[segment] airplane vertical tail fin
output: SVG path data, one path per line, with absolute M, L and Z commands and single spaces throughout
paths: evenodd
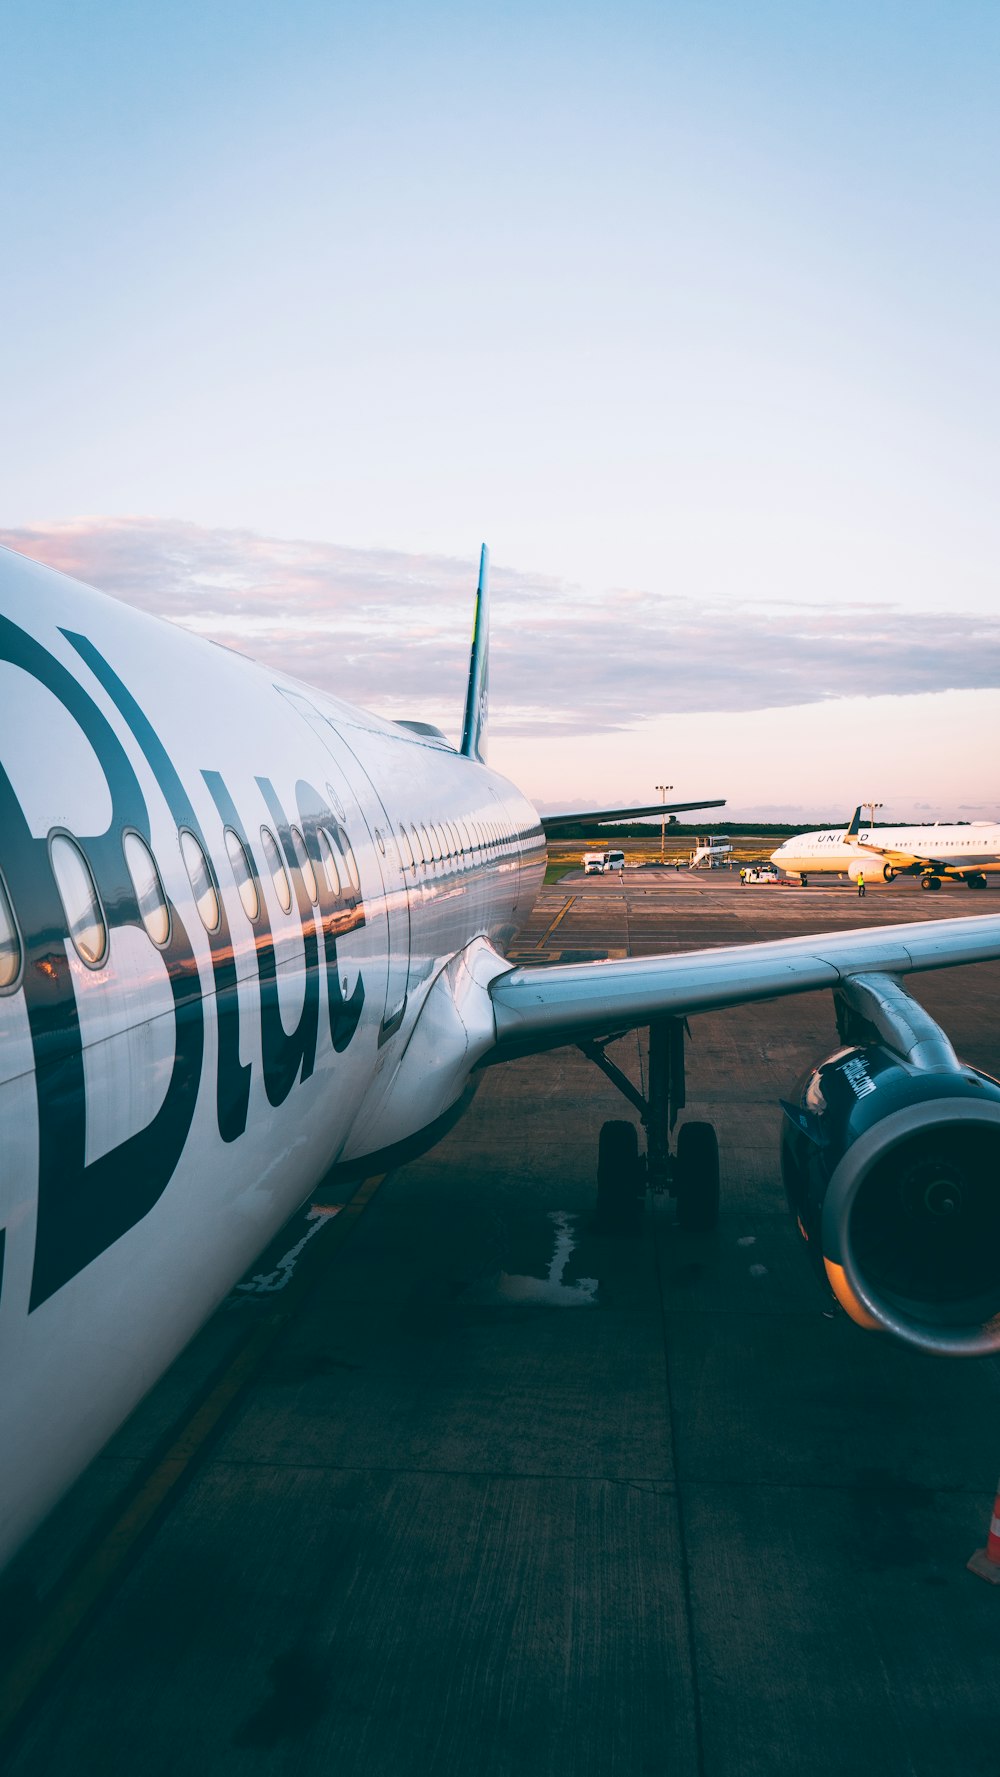
M 487 747 L 489 638 L 489 596 L 488 592 L 489 552 L 484 543 L 481 550 L 480 569 L 476 598 L 467 693 L 460 754 L 485 763 Z
M 850 823 L 845 832 L 844 837 L 848 839 L 856 837 L 860 829 L 861 823 L 862 807 L 859 805 L 856 809 Z

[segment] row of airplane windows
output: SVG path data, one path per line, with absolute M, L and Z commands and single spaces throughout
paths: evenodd
M 50 837 L 50 856 L 71 939 L 83 964 L 96 969 L 104 964 L 108 948 L 108 923 L 90 867 L 78 842 L 70 834 L 56 830 Z M 402 860 L 411 869 L 474 854 L 497 851 L 519 835 L 505 832 L 497 823 L 461 818 L 432 823 L 399 824 L 398 837 Z M 156 861 L 147 843 L 131 829 L 123 835 L 123 853 L 145 930 L 157 949 L 166 947 L 170 937 L 169 908 Z M 180 848 L 200 918 L 208 934 L 217 932 L 221 923 L 221 900 L 212 867 L 199 839 L 187 828 L 179 830 Z M 360 878 L 353 848 L 342 830 L 318 832 L 321 864 L 329 891 L 339 902 L 348 890 L 360 894 Z M 224 840 L 237 891 L 247 918 L 255 925 L 262 913 L 257 876 L 242 840 L 231 827 L 224 828 Z M 11 989 L 19 978 L 23 949 L 13 910 L 0 877 L 0 991 Z M 268 826 L 260 827 L 260 843 L 277 899 L 286 915 L 292 910 L 292 889 L 277 841 Z M 289 828 L 295 858 L 310 902 L 317 904 L 319 897 L 316 875 L 299 827 Z
M 92 969 L 105 963 L 108 949 L 108 924 L 92 872 L 80 844 L 67 832 L 55 831 L 49 837 L 50 856 L 70 936 L 80 960 Z M 131 829 L 123 835 L 123 854 L 144 927 L 156 948 L 164 949 L 170 938 L 170 914 L 158 867 L 147 842 Z M 221 903 L 216 879 L 204 848 L 190 829 L 179 829 L 180 848 L 200 918 L 210 935 L 221 926 Z M 338 902 L 349 891 L 356 897 L 360 892 L 360 878 L 354 853 L 345 833 L 320 828 L 318 837 L 321 863 L 327 887 Z M 242 840 L 231 827 L 223 829 L 226 849 L 240 901 L 251 924 L 258 922 L 262 911 L 257 877 Z M 0 877 L 0 990 L 10 989 L 19 979 L 23 949 L 9 897 Z M 292 889 L 276 838 L 267 826 L 260 827 L 260 842 L 277 899 L 286 915 L 292 910 Z M 300 829 L 289 828 L 294 854 L 308 898 L 315 904 L 319 898 L 317 879 Z
M 445 861 L 450 858 L 473 857 L 478 851 L 488 855 L 498 851 L 506 844 L 524 836 L 493 821 L 487 821 L 474 817 L 458 817 L 431 823 L 410 823 L 409 831 L 401 821 L 397 835 L 403 862 L 408 868 Z

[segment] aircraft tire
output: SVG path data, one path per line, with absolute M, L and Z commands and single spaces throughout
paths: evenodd
M 940 889 L 941 885 L 941 879 L 936 876 L 930 875 L 921 877 L 921 888 L 925 890 L 936 891 Z
M 966 877 L 966 883 L 968 888 L 974 890 L 986 889 L 987 885 L 987 881 L 984 875 L 979 874 Z
M 707 1122 L 695 1121 L 683 1124 L 678 1134 L 674 1176 L 678 1226 L 688 1232 L 706 1232 L 712 1230 L 718 1223 L 720 1195 L 720 1175 L 718 1142 L 714 1126 Z
M 611 1120 L 602 1125 L 599 1138 L 597 1186 L 597 1232 L 613 1234 L 638 1234 L 641 1230 L 645 1188 L 644 1168 L 638 1152 L 638 1138 L 635 1124 L 622 1120 Z

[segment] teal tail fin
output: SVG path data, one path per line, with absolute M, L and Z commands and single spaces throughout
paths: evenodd
M 468 683 L 461 748 L 461 754 L 485 763 L 487 746 L 489 639 L 489 595 L 488 591 L 489 553 L 485 543 L 481 550 L 479 579 L 476 598 Z
M 860 830 L 861 822 L 862 807 L 859 805 L 856 809 L 851 821 L 846 830 L 844 838 L 849 839 L 856 836 Z

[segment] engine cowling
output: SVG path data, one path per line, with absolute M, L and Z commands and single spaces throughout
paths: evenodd
M 815 1269 L 858 1325 L 887 1330 L 916 1348 L 941 1355 L 986 1355 L 1000 1351 L 1000 1083 L 962 1063 L 939 1069 L 913 1065 L 879 1043 L 840 1048 L 805 1077 L 796 1102 L 783 1105 L 782 1171 L 789 1204 Z
M 868 883 L 882 880 L 889 882 L 893 881 L 897 873 L 893 866 L 880 862 L 877 857 L 864 858 L 851 858 L 847 865 L 847 874 L 852 883 L 857 883 L 859 876 L 863 873 Z

